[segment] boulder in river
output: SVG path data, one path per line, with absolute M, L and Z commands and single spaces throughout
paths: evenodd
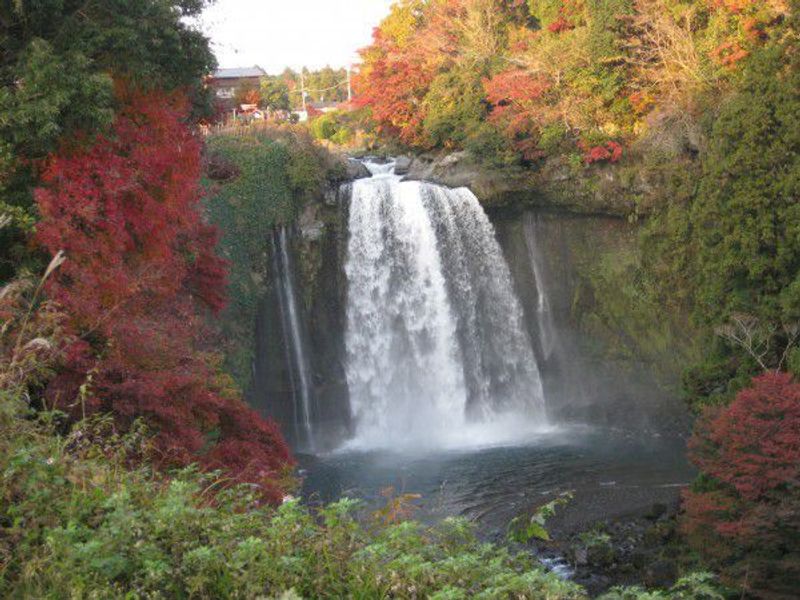
M 394 171 L 396 175 L 407 175 L 412 164 L 412 159 L 406 156 L 401 156 L 396 158 Z

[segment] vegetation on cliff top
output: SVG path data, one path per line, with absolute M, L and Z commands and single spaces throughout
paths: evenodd
M 375 31 L 373 44 L 362 51 L 362 64 L 357 80 L 358 102 L 368 108 L 381 133 L 415 148 L 467 148 L 497 164 L 529 163 L 549 154 L 576 154 L 586 163 L 618 162 L 628 144 L 672 118 L 696 112 L 697 105 L 711 90 L 716 95 L 728 88 L 742 60 L 762 46 L 788 9 L 783 2 L 696 0 L 527 0 L 404 0 L 395 4 L 391 13 Z

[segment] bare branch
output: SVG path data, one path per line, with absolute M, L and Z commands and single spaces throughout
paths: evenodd
M 729 323 L 716 328 L 716 334 L 743 349 L 755 360 L 764 371 L 770 370 L 765 361 L 770 349 L 770 341 L 772 336 L 769 328 L 763 326 L 757 317 L 742 313 L 737 313 L 731 316 Z

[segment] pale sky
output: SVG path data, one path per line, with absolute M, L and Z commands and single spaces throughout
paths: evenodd
M 287 66 L 297 69 L 304 66 L 314 69 L 326 66 L 343 67 L 357 61 L 357 50 L 369 44 L 373 29 L 388 13 L 393 0 L 217 0 L 206 12 L 201 21 L 203 31 L 212 39 L 212 46 L 221 68 L 260 66 L 271 74 L 281 73 Z

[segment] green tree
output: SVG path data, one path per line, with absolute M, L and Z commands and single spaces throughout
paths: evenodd
M 260 92 L 261 102 L 264 107 L 273 110 L 289 110 L 290 106 L 289 88 L 285 80 L 281 77 L 271 77 L 262 79 Z
M 481 81 L 481 74 L 469 67 L 461 70 L 446 71 L 433 80 L 423 104 L 423 109 L 425 113 L 424 128 L 431 141 L 438 146 L 461 146 L 483 120 L 487 111 L 484 99 L 484 91 Z
M 800 320 L 800 116 L 800 59 L 796 51 L 798 40 L 798 4 L 795 0 L 793 15 L 770 43 L 746 60 L 736 81 L 736 91 L 723 101 L 707 128 L 707 138 L 701 158 L 702 173 L 695 193 L 687 198 L 676 190 L 676 199 L 659 211 L 646 230 L 646 258 L 664 300 L 683 304 L 692 311 L 696 320 L 722 334 L 709 344 L 703 360 L 684 375 L 684 390 L 692 404 L 725 403 L 760 370 L 785 364 L 784 350 L 796 342 L 791 326 Z
M 793 25 L 788 28 L 783 40 L 754 55 L 746 66 L 738 93 L 725 103 L 713 125 L 703 163 L 704 171 L 697 198 L 691 207 L 688 252 L 696 252 L 696 281 L 699 310 L 707 320 L 720 321 L 735 312 L 746 312 L 763 319 L 786 322 L 800 320 L 800 165 L 800 62 L 796 50 L 798 35 L 796 12 Z
M 135 89 L 190 89 L 197 108 L 207 104 L 202 89 L 202 77 L 212 69 L 214 60 L 206 38 L 186 20 L 201 13 L 208 0 L 105 0 L 98 2 L 75 0 L 0 0 L 0 171 L 0 212 L 12 215 L 15 226 L 5 228 L 0 235 L 0 280 L 7 279 L 28 254 L 22 243 L 35 220 L 32 205 L 32 191 L 44 160 L 64 140 L 75 141 L 77 131 L 89 134 L 101 130 L 111 123 L 115 110 L 114 81 Z

